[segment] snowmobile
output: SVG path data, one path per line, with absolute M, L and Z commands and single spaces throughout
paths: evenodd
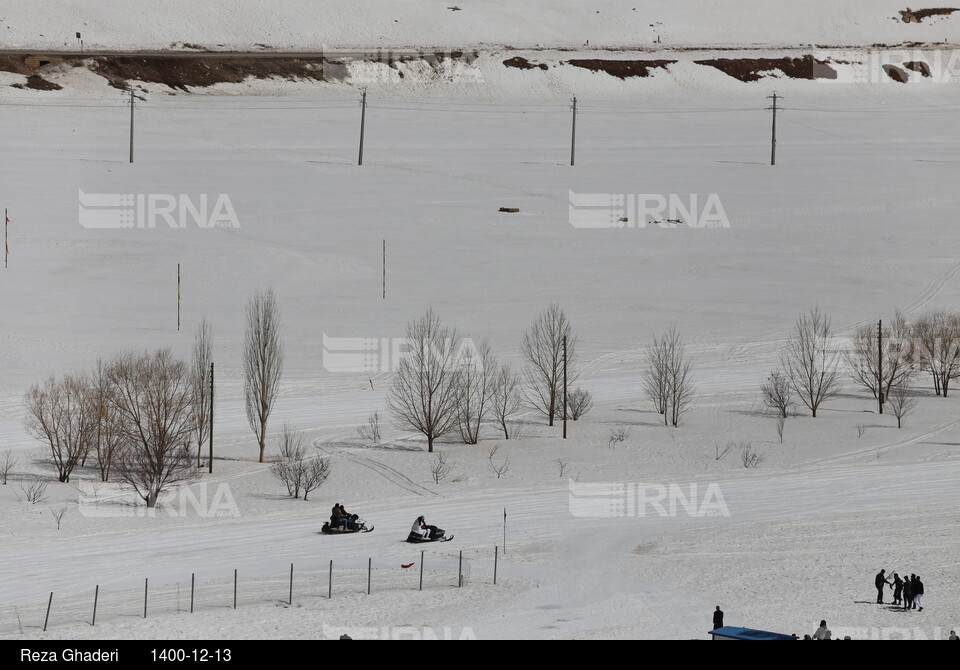
M 359 518 L 357 514 L 350 514 L 348 522 L 346 526 L 333 526 L 330 521 L 325 521 L 321 529 L 321 533 L 330 535 L 343 534 L 351 534 L 360 532 L 364 533 L 374 531 L 374 526 L 367 526 L 365 521 Z
M 429 538 L 425 538 L 423 535 L 411 531 L 408 535 L 406 541 L 410 543 L 445 542 L 453 539 L 455 535 L 446 535 L 444 530 L 434 526 L 427 526 L 431 532 Z

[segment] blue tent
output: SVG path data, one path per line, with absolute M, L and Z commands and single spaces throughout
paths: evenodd
M 726 626 L 710 631 L 713 640 L 794 640 L 798 639 L 796 635 L 790 635 L 740 627 Z

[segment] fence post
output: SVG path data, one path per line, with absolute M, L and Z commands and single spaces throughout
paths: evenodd
M 462 587 L 463 583 L 462 564 L 462 550 L 460 550 L 459 554 L 458 577 L 458 587 Z
M 53 592 L 51 592 L 48 601 L 48 606 L 47 608 L 43 629 L 44 633 L 47 629 L 50 612 L 52 604 Z
M 95 597 L 93 611 L 92 621 L 91 626 L 95 626 L 96 613 L 97 607 L 98 597 L 99 585 L 96 585 L 95 592 Z
M 147 613 L 148 591 L 148 578 L 145 578 L 144 602 L 144 611 L 143 618 L 147 618 Z
M 294 568 L 294 564 L 291 562 L 290 569 L 289 595 L 288 605 L 292 605 L 293 582 Z
M 498 552 L 498 546 L 495 545 L 495 558 L 494 565 L 493 580 L 493 584 L 496 585 L 497 577 Z
M 420 572 L 420 581 L 419 590 L 422 591 L 423 579 L 424 556 L 424 551 L 421 551 Z
M 238 572 L 236 568 L 234 571 L 234 577 L 233 600 L 233 609 L 237 609 L 237 576 Z
M 191 573 L 191 584 L 190 607 L 190 613 L 194 613 L 194 603 L 195 581 L 195 573 Z
M 328 599 L 332 599 L 332 577 L 333 561 L 331 558 L 329 565 L 328 591 Z
M 370 595 L 371 591 L 371 585 L 372 563 L 372 558 L 368 558 L 368 584 L 367 595 Z

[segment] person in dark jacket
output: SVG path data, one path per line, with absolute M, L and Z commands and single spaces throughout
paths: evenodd
M 883 604 L 883 589 L 885 585 L 889 585 L 892 583 L 885 577 L 885 569 L 883 569 L 875 576 L 875 585 L 878 591 L 877 596 L 877 604 Z
M 913 584 L 914 600 L 914 604 L 917 608 L 919 613 L 923 611 L 922 603 L 922 598 L 924 594 L 924 586 L 919 576 L 914 576 Z
M 719 605 L 717 605 L 715 611 L 713 614 L 713 629 L 715 630 L 723 627 L 723 620 L 724 614 Z
M 903 594 L 903 609 L 910 609 L 913 599 L 913 586 L 911 578 L 905 575 L 904 579 Z
M 902 605 L 903 584 L 904 584 L 903 580 L 899 576 L 895 571 L 893 582 L 894 591 L 893 598 L 893 605 Z

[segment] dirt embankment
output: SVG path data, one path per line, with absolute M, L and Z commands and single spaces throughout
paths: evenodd
M 716 68 L 728 75 L 744 82 L 758 81 L 769 73 L 777 70 L 789 78 L 813 80 L 818 79 L 837 79 L 838 73 L 830 66 L 828 61 L 816 59 L 811 55 L 806 55 L 798 58 L 784 58 L 778 59 L 756 58 L 729 59 L 725 58 L 693 61 L 699 65 L 704 65 Z
M 945 17 L 950 15 L 955 12 L 960 11 L 960 8 L 932 8 L 915 10 L 908 8 L 899 12 L 901 19 L 904 23 L 920 23 L 925 19 L 931 17 Z
M 659 68 L 666 69 L 668 65 L 675 63 L 675 60 L 616 60 L 594 59 L 574 59 L 565 62 L 571 65 L 597 72 L 603 72 L 621 79 L 629 77 L 649 77 L 652 69 Z

